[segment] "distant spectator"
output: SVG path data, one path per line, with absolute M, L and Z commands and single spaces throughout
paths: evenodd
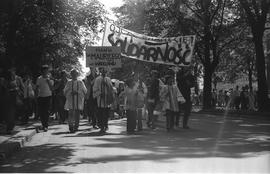
M 216 89 L 213 89 L 211 99 L 211 103 L 213 108 L 215 108 L 217 103 L 217 94 Z
M 248 90 L 247 92 L 248 89 L 244 86 L 243 85 L 242 90 L 240 94 L 241 106 L 241 110 L 247 110 L 248 108 L 249 101 L 248 96 Z
M 218 105 L 219 107 L 223 107 L 224 105 L 224 95 L 223 90 L 219 90 L 217 97 Z

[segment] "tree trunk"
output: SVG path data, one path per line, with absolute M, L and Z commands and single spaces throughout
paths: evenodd
M 269 110 L 269 106 L 268 91 L 266 80 L 265 67 L 265 59 L 263 45 L 262 39 L 262 35 L 254 35 L 254 39 L 256 55 L 256 63 L 257 73 L 258 91 L 258 107 L 259 111 L 265 111 Z
M 204 80 L 203 97 L 203 109 L 211 109 L 212 105 L 211 107 L 211 98 L 212 94 L 211 96 L 212 84 L 212 72 L 210 68 L 211 67 L 205 66 L 204 73 Z

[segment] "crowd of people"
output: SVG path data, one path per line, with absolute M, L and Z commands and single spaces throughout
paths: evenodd
M 211 95 L 211 104 L 212 108 L 227 109 L 233 110 L 250 111 L 256 111 L 257 109 L 257 92 L 253 90 L 250 90 L 249 86 L 247 85 L 242 86 L 241 91 L 238 85 L 234 88 L 236 89 L 231 88 L 228 90 L 222 90 L 224 89 L 216 90 L 218 89 L 213 89 Z M 201 91 L 198 95 L 194 93 L 191 96 L 193 105 L 203 105 L 202 101 L 203 95 L 202 97 L 203 93 Z
M 143 120 L 146 120 L 146 126 L 152 129 L 156 129 L 157 114 L 154 112 L 157 111 L 166 117 L 166 125 L 167 131 L 171 131 L 180 124 L 180 116 L 183 115 L 183 128 L 188 129 L 188 120 L 190 113 L 192 104 L 191 99 L 191 86 L 190 81 L 191 73 L 183 68 L 176 75 L 174 71 L 170 71 L 161 77 L 157 70 L 151 70 L 150 79 L 146 80 L 142 79 L 142 73 L 138 73 L 131 76 L 123 82 L 117 84 L 108 77 L 105 68 L 100 68 L 98 72 L 91 68 L 91 73 L 81 80 L 79 77 L 79 72 L 74 68 L 70 72 L 62 71 L 53 76 L 49 69 L 49 66 L 45 65 L 41 67 L 41 75 L 34 80 L 30 73 L 25 74 L 23 78 L 17 75 L 15 68 L 9 69 L 7 73 L 1 72 L 0 91 L 1 98 L 0 101 L 1 123 L 6 125 L 6 130 L 9 135 L 12 131 L 16 123 L 27 124 L 30 118 L 42 121 L 40 129 L 46 132 L 49 127 L 49 118 L 53 114 L 60 124 L 68 123 L 68 128 L 71 133 L 78 131 L 81 117 L 86 118 L 94 129 L 100 129 L 99 132 L 104 133 L 109 129 L 108 124 L 108 119 L 117 115 L 121 118 L 126 117 L 127 121 L 126 129 L 128 134 L 133 134 L 137 131 L 142 131 L 144 128 Z

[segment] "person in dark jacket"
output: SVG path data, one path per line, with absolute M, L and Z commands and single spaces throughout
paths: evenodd
M 184 113 L 183 122 L 183 128 L 185 129 L 189 129 L 188 122 L 191 111 L 192 106 L 191 97 L 191 88 L 194 87 L 194 77 L 188 69 L 184 68 L 183 68 L 177 72 L 177 78 L 176 76 L 177 84 L 177 85 L 184 98 L 186 102 L 181 107 Z M 176 126 L 179 126 L 179 115 L 176 120 Z

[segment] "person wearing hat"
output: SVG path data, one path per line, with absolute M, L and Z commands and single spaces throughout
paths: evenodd
M 108 128 L 108 121 L 111 104 L 113 103 L 113 87 L 110 78 L 106 76 L 106 70 L 103 68 L 101 68 L 100 73 L 101 71 L 101 75 L 96 78 L 94 83 L 93 90 L 93 95 L 97 100 L 97 105 L 98 109 L 97 113 L 98 125 L 100 129 L 100 133 L 105 133 Z
M 65 109 L 68 110 L 68 119 L 69 129 L 71 133 L 77 131 L 79 126 L 79 122 L 80 114 L 83 109 L 84 105 L 84 98 L 87 92 L 87 90 L 83 81 L 78 79 L 78 75 L 79 75 L 78 71 L 76 69 L 72 69 L 70 74 L 71 74 L 72 79 L 67 82 L 65 87 L 64 90 L 64 94 L 66 97 Z
M 51 102 L 53 86 L 54 82 L 50 79 L 49 74 L 49 69 L 48 65 L 43 65 L 41 69 L 41 71 L 42 75 L 38 77 L 36 83 L 36 87 L 38 98 L 37 100 L 38 104 L 38 114 L 41 120 L 42 125 L 42 129 L 45 131 L 49 130 L 48 129 L 49 113 Z

